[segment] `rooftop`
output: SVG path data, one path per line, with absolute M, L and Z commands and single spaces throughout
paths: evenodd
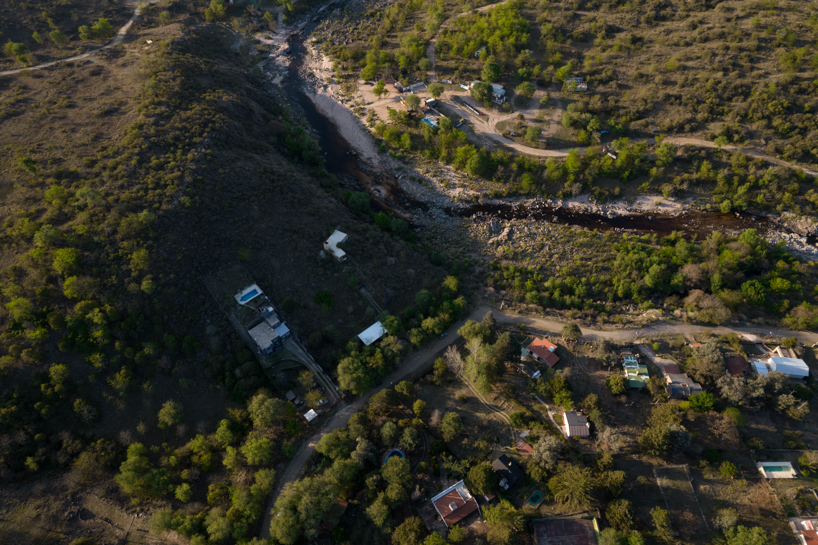
M 477 502 L 468 490 L 463 480 L 461 480 L 432 498 L 432 502 L 439 515 L 440 515 L 447 527 L 451 527 L 470 514 L 479 509 Z
M 386 332 L 385 327 L 379 321 L 374 324 L 358 335 L 358 338 L 367 346 L 369 346 L 376 341 L 382 337 Z
M 516 443 L 515 446 L 520 454 L 524 456 L 529 455 L 533 453 L 533 449 L 531 445 L 524 440 L 525 439 L 519 438 Z
M 265 349 L 271 346 L 279 336 L 279 334 L 276 330 L 272 328 L 268 322 L 264 321 L 248 331 L 249 333 L 260 349 Z
M 523 476 L 523 472 L 515 460 L 506 455 L 502 455 L 494 461 L 491 468 L 495 471 L 502 481 L 505 480 L 505 484 L 504 488 L 510 488 Z
M 345 252 L 337 246 L 340 243 L 346 242 L 348 238 L 347 234 L 344 233 L 336 229 L 323 245 L 325 249 L 332 252 L 337 259 L 341 260 L 345 258 Z
M 559 361 L 559 357 L 555 353 L 557 346 L 546 339 L 535 338 L 527 347 L 530 352 L 546 362 L 551 368 Z
M 726 366 L 728 373 L 734 376 L 743 376 L 751 371 L 750 367 L 746 359 L 742 356 L 738 354 L 728 355 L 726 359 Z

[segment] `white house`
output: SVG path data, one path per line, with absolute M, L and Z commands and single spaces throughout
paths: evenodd
M 507 100 L 506 93 L 503 86 L 495 83 L 491 83 L 492 91 L 492 102 L 499 104 L 503 104 Z
M 346 255 L 344 251 L 338 247 L 338 244 L 346 242 L 349 236 L 342 232 L 335 230 L 331 236 L 325 241 L 323 246 L 325 250 L 332 253 L 338 261 L 343 261 L 346 259 Z
M 382 337 L 387 331 L 380 321 L 378 321 L 358 335 L 359 339 L 367 346 L 369 346 L 376 341 Z
M 772 356 L 766 362 L 762 361 L 752 361 L 755 370 L 761 375 L 765 375 L 771 372 L 776 372 L 784 374 L 792 378 L 806 378 L 809 374 L 809 368 L 803 360 L 794 358 Z

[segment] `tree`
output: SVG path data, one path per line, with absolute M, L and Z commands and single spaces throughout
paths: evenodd
M 295 407 L 290 403 L 278 398 L 271 398 L 266 392 L 260 392 L 250 399 L 247 409 L 251 420 L 255 429 L 260 429 L 272 426 L 277 421 L 287 416 L 293 416 Z
M 484 103 L 491 100 L 492 92 L 492 88 L 489 83 L 481 82 L 477 82 L 472 85 L 470 92 L 472 97 L 480 103 Z
M 387 483 L 398 486 L 404 489 L 411 485 L 412 479 L 409 459 L 396 456 L 390 456 L 386 463 L 381 467 L 381 475 Z
M 577 341 L 582 335 L 581 329 L 579 327 L 576 323 L 569 323 L 565 324 L 561 330 L 561 335 L 564 339 L 572 341 Z
M 716 515 L 713 520 L 714 529 L 724 529 L 730 528 L 736 525 L 738 521 L 737 511 L 732 508 L 724 508 L 716 511 Z
M 101 39 L 105 39 L 110 38 L 113 34 L 113 28 L 108 19 L 100 17 L 97 22 L 94 23 L 91 28 L 91 32 L 94 38 Z
M 426 402 L 419 399 L 414 402 L 413 407 L 413 412 L 418 418 L 422 418 L 424 414 L 426 406 Z
M 633 509 L 632 504 L 629 500 L 623 499 L 619 499 L 611 502 L 608 506 L 605 512 L 606 519 L 611 526 L 623 533 L 628 533 L 633 525 Z
M 462 421 L 459 415 L 455 412 L 447 412 L 443 417 L 440 427 L 440 431 L 445 441 L 450 442 L 457 438 L 460 434 L 462 430 Z
M 157 497 L 167 492 L 170 484 L 170 476 L 167 470 L 160 468 L 152 468 L 147 457 L 147 449 L 140 443 L 133 443 L 128 447 L 126 460 L 120 466 L 120 474 L 115 477 L 116 482 L 120 485 L 124 493 L 138 498 Z
M 593 479 L 589 468 L 583 468 L 570 464 L 561 464 L 558 469 L 556 475 L 548 481 L 548 487 L 556 501 L 571 509 L 577 509 L 589 506 L 592 502 L 592 498 L 590 493 L 594 485 Z
M 4 53 L 8 56 L 15 58 L 20 64 L 28 64 L 28 47 L 21 43 L 16 43 L 9 40 L 4 46 Z
M 558 438 L 548 435 L 540 438 L 533 448 L 533 452 L 530 459 L 538 464 L 542 468 L 550 469 L 555 466 L 563 450 L 564 446 L 562 442 Z
M 489 160 L 487 155 L 481 150 L 471 155 L 467 161 L 465 167 L 467 173 L 473 176 L 483 176 L 487 172 L 489 165 Z
M 685 371 L 692 377 L 699 382 L 706 383 L 710 383 L 714 382 L 723 375 L 725 370 L 723 353 L 717 344 L 713 342 L 709 342 L 693 349 L 693 357 L 687 363 Z
M 363 437 L 357 437 L 357 445 L 354 451 L 350 454 L 350 458 L 361 467 L 364 467 L 367 462 L 373 463 L 377 462 L 377 451 L 374 445 L 370 441 Z
M 610 376 L 605 379 L 605 384 L 611 393 L 611 394 L 616 396 L 628 393 L 629 389 L 629 382 L 625 376 L 617 374 Z
M 349 439 L 348 433 L 342 429 L 337 429 L 329 433 L 323 434 L 315 447 L 316 451 L 332 460 L 344 459 L 350 456 L 353 449 Z
M 410 427 L 406 427 L 403 432 L 400 439 L 399 444 L 400 448 L 408 452 L 412 452 L 417 448 L 419 439 L 418 434 L 416 430 Z
M 267 437 L 262 436 L 257 438 L 247 440 L 245 444 L 241 447 L 241 451 L 249 465 L 257 465 L 268 464 L 272 461 L 273 441 Z
M 438 83 L 432 83 L 428 85 L 428 91 L 433 98 L 438 98 L 442 95 L 445 90 L 442 84 Z
M 729 374 L 725 374 L 716 380 L 716 386 L 719 388 L 720 394 L 723 398 L 731 403 L 738 405 L 746 401 L 748 397 L 748 390 L 746 384 L 747 380 L 743 377 L 737 377 Z
M 738 474 L 738 470 L 736 466 L 732 462 L 728 461 L 723 461 L 720 467 L 720 472 L 723 478 L 728 479 L 734 479 Z
M 533 125 L 526 128 L 526 133 L 525 137 L 527 141 L 533 144 L 537 142 L 540 138 L 542 132 L 541 128 Z
M 341 389 L 349 392 L 355 395 L 361 395 L 371 389 L 371 377 L 364 365 L 359 359 L 350 356 L 341 360 L 337 368 L 338 376 L 338 384 Z
M 272 513 L 270 529 L 272 537 L 284 545 L 295 545 L 303 536 L 310 540 L 317 535 L 320 525 L 329 509 L 334 505 L 339 491 L 334 484 L 320 477 L 309 477 L 286 484 L 276 501 Z M 306 505 L 308 509 L 302 507 Z
M 760 527 L 748 528 L 744 526 L 739 526 L 728 528 L 723 531 L 728 545 L 768 545 L 769 541 L 765 530 Z
M 163 405 L 158 414 L 158 425 L 160 429 L 165 429 L 171 426 L 182 422 L 183 418 L 182 413 L 182 404 L 169 399 Z
M 478 339 L 482 342 L 486 342 L 491 336 L 491 328 L 485 324 L 479 323 L 473 320 L 467 320 L 465 324 L 458 330 L 458 334 L 468 341 L 474 339 Z
M 670 431 L 667 425 L 655 425 L 646 429 L 639 438 L 638 443 L 641 451 L 646 454 L 661 457 L 666 456 L 670 448 Z
M 61 49 L 66 46 L 69 42 L 68 38 L 58 28 L 48 33 L 48 35 L 51 40 L 57 47 Z
M 423 541 L 423 545 L 447 545 L 445 539 L 437 532 L 433 532 Z
M 556 79 L 560 81 L 564 81 L 571 77 L 573 70 L 573 64 L 570 62 L 558 69 L 555 74 Z
M 689 396 L 690 407 L 695 411 L 701 413 L 712 411 L 714 408 L 714 398 L 712 394 L 703 391 Z
M 534 85 L 529 81 L 524 81 L 515 88 L 515 93 L 519 95 L 528 98 L 532 98 L 535 91 Z
M 468 472 L 466 479 L 469 489 L 478 494 L 488 495 L 496 492 L 497 482 L 497 475 L 488 463 L 483 463 L 472 466 Z
M 383 530 L 387 529 L 390 517 L 390 509 L 385 493 L 380 493 L 377 498 L 365 511 L 367 515 L 374 524 Z
M 175 488 L 175 496 L 177 500 L 187 503 L 192 497 L 192 489 L 188 483 L 182 483 Z
M 392 421 L 387 421 L 382 425 L 380 432 L 382 443 L 386 446 L 392 446 L 397 438 L 398 434 L 398 430 L 396 425 Z
M 55 250 L 53 263 L 52 265 L 55 271 L 64 276 L 69 276 L 75 273 L 79 264 L 80 256 L 79 252 L 73 248 L 60 248 L 62 249 Z
M 650 513 L 657 532 L 660 538 L 666 540 L 672 536 L 671 523 L 670 515 L 668 511 L 657 506 L 651 509 Z
M 484 65 L 481 73 L 481 77 L 483 81 L 489 83 L 498 81 L 500 79 L 501 71 L 500 67 L 496 62 L 487 61 Z
M 384 80 L 380 79 L 375 85 L 372 92 L 376 97 L 380 99 L 384 94 L 389 93 L 385 86 Z
M 407 381 L 402 381 L 395 385 L 394 390 L 398 393 L 407 398 L 411 396 L 414 389 L 414 383 Z
M 459 543 L 467 537 L 467 532 L 461 527 L 457 525 L 453 525 L 450 529 L 447 537 L 450 543 Z
M 421 102 L 419 97 L 414 94 L 409 94 L 405 99 L 406 106 L 409 111 L 416 111 L 419 107 Z
M 392 545 L 418 545 L 421 541 L 422 536 L 426 531 L 425 525 L 421 519 L 417 517 L 409 517 L 402 522 L 392 533 Z

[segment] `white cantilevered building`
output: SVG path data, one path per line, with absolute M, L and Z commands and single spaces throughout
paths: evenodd
M 346 254 L 338 245 L 347 241 L 348 239 L 348 235 L 336 229 L 329 238 L 325 241 L 323 246 L 325 250 L 333 254 L 338 261 L 344 261 L 346 258 Z

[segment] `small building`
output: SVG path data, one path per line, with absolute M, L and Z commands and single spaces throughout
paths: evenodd
M 480 513 L 479 505 L 467 488 L 463 480 L 461 480 L 432 498 L 432 503 L 439 516 L 440 516 L 447 528 L 459 522 L 467 516 L 476 511 Z
M 527 354 L 524 352 L 524 356 L 529 354 L 537 361 L 546 363 L 549 367 L 553 368 L 559 360 L 559 358 L 555 353 L 557 346 L 546 339 L 535 338 L 526 348 Z
M 534 530 L 534 545 L 598 545 L 599 526 L 595 517 L 591 514 L 584 515 L 580 514 L 535 520 L 533 524 Z
M 503 86 L 495 83 L 491 83 L 492 93 L 492 101 L 497 104 L 501 104 L 505 103 L 507 99 L 506 92 Z
M 751 373 L 751 369 L 746 359 L 742 356 L 738 354 L 733 354 L 726 357 L 726 366 L 727 372 L 731 375 L 739 377 L 746 377 Z
M 645 387 L 647 382 L 649 379 L 649 373 L 646 365 L 640 365 L 637 357 L 632 355 L 625 355 L 623 358 L 623 367 L 630 387 L 640 389 Z
M 759 471 L 763 477 L 769 479 L 796 478 L 797 475 L 791 463 L 789 462 L 761 462 L 756 464 Z
M 235 299 L 240 305 L 251 306 L 255 307 L 255 305 L 251 305 L 251 302 L 255 302 L 256 299 L 263 296 L 263 292 L 259 286 L 255 283 L 248 286 L 235 295 L 234 296 Z
M 818 528 L 818 518 L 813 517 L 809 518 L 797 517 L 790 517 L 789 522 L 790 526 L 801 545 L 818 545 L 818 531 L 815 530 Z
M 753 365 L 756 371 L 761 375 L 765 375 L 771 372 L 783 373 L 791 378 L 806 378 L 809 374 L 809 369 L 806 363 L 802 359 L 773 356 L 767 361 L 754 361 Z
M 376 341 L 382 337 L 387 331 L 380 321 L 379 321 L 374 324 L 358 335 L 358 338 L 363 342 L 365 346 L 369 346 Z
M 565 433 L 567 437 L 588 437 L 590 434 L 590 424 L 584 414 L 574 411 L 566 411 L 563 415 Z
M 313 409 L 311 409 L 306 413 L 304 414 L 304 418 L 309 422 L 313 421 L 314 419 L 318 417 L 318 413 Z
M 533 449 L 530 444 L 526 441 L 520 437 L 515 444 L 515 447 L 519 453 L 523 456 L 527 456 L 533 454 Z
M 686 398 L 692 395 L 702 392 L 702 387 L 687 376 L 689 375 L 682 373 L 668 373 L 665 375 L 667 384 L 665 390 L 670 399 L 677 399 Z
M 339 230 L 335 230 L 331 236 L 325 241 L 323 246 L 324 250 L 332 253 L 340 263 L 346 259 L 346 254 L 338 245 L 347 241 L 349 237 L 344 233 L 340 232 Z
M 524 475 L 523 471 L 515 460 L 506 455 L 501 455 L 492 463 L 492 468 L 500 479 L 499 486 L 505 490 L 507 490 L 515 485 Z
M 424 104 L 429 107 L 433 107 L 437 105 L 438 101 L 434 98 L 428 98 L 424 99 Z
M 529 362 L 523 361 L 518 365 L 520 372 L 521 372 L 531 379 L 538 379 L 541 375 L 541 371 Z

